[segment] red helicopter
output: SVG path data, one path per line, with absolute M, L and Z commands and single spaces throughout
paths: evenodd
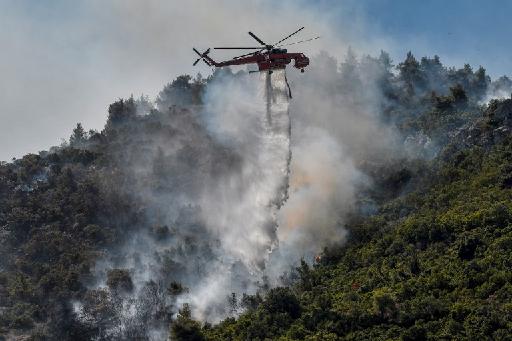
M 193 49 L 200 57 L 193 63 L 194 67 L 201 59 L 209 66 L 219 67 L 235 65 L 252 64 L 257 63 L 259 71 L 267 71 L 271 74 L 272 70 L 283 69 L 294 60 L 293 66 L 304 72 L 304 68 L 309 65 L 309 58 L 302 53 L 288 53 L 286 49 L 280 47 L 293 45 L 321 38 L 317 37 L 282 45 L 281 43 L 304 29 L 302 26 L 301 28 L 282 39 L 273 45 L 267 44 L 251 32 L 247 33 L 258 42 L 262 46 L 254 47 L 216 47 L 213 49 L 257 50 L 257 51 L 244 54 L 222 62 L 217 62 L 208 56 L 210 49 L 209 47 L 205 52 L 201 53 L 193 47 Z

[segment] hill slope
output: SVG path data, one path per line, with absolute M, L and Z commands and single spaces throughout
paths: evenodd
M 288 288 L 272 289 L 262 303 L 243 314 L 236 320 L 230 319 L 215 327 L 202 328 L 207 339 L 218 340 L 276 339 L 285 340 L 360 340 L 364 339 L 381 340 L 395 339 L 412 340 L 432 339 L 507 340 L 512 330 L 512 273 L 510 269 L 512 262 L 512 197 L 511 184 L 512 138 L 509 133 L 512 126 L 507 122 L 512 116 L 512 99 L 492 104 L 483 117 L 459 133 L 437 158 L 413 168 L 408 167 L 414 188 L 407 193 L 382 205 L 377 214 L 367 218 L 354 217 L 350 225 L 351 239 L 346 247 L 327 249 L 319 262 L 312 267 L 304 263 L 297 269 L 298 283 Z
M 215 179 L 242 170 L 243 154 L 211 133 L 200 112 L 208 88 L 217 77 L 235 78 L 239 75 L 226 72 L 206 80 L 182 76 L 166 86 L 158 98 L 156 109 L 144 98 L 117 101 L 110 106 L 105 130 L 87 132 L 78 124 L 68 143 L 0 166 L 0 339 L 64 340 L 165 339 L 168 332 L 176 340 L 350 339 L 506 339 L 512 333 L 511 297 L 512 195 L 512 99 L 485 101 L 496 93 L 511 92 L 512 82 L 505 76 L 492 83 L 482 67 L 475 72 L 467 65 L 460 69 L 443 67 L 438 57 L 417 59 L 411 54 L 395 69 L 384 51 L 378 58 L 349 56 L 340 66 L 323 54 L 311 63 L 318 66 L 296 87 L 303 100 L 308 89 L 320 90 L 323 100 L 333 98 L 333 117 L 338 117 L 338 107 L 348 102 L 359 116 L 371 109 L 378 111 L 378 122 L 396 132 L 398 148 L 368 148 L 360 142 L 370 138 L 371 130 L 347 147 L 359 172 L 369 181 L 357 189 L 356 202 L 339 210 L 347 237 L 343 245 L 330 245 L 314 260 L 293 260 L 301 266 L 282 275 L 279 287 L 273 287 L 263 278 L 256 293 L 229 296 L 224 305 L 209 308 L 220 316 L 231 316 L 216 324 L 194 320 L 194 305 L 183 304 L 188 282 L 202 284 L 205 273 L 215 272 L 211 259 L 225 260 L 219 253 L 220 236 L 207 229 L 201 218 L 201 207 L 195 202 L 208 179 Z M 236 271 L 236 261 L 232 267 L 240 282 L 249 282 L 250 274 Z M 330 129 L 343 129 L 344 121 L 332 120 Z M 316 221 L 310 227 L 314 234 Z

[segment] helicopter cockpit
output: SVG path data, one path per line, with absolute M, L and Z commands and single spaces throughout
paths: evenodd
M 271 51 L 272 54 L 283 54 L 287 53 L 287 49 L 285 49 L 273 48 Z

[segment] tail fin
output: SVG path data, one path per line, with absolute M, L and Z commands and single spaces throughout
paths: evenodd
M 193 50 L 197 55 L 198 53 L 199 57 L 193 64 L 194 67 L 200 60 L 202 60 L 209 66 L 215 66 L 216 62 L 211 59 L 208 55 L 210 51 L 210 48 L 208 48 L 205 52 L 201 53 L 196 49 L 194 47 Z

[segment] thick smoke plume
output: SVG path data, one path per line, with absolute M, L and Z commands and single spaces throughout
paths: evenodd
M 325 247 L 343 243 L 347 236 L 345 222 L 347 215 L 354 207 L 357 197 L 357 189 L 370 185 L 370 180 L 361 170 L 361 166 L 368 160 L 377 163 L 385 163 L 401 153 L 397 133 L 380 119 L 384 100 L 378 81 L 387 70 L 380 67 L 377 61 L 368 57 L 366 64 L 358 61 L 350 50 L 343 63 L 323 52 L 313 58 L 312 63 L 305 75 L 292 74 L 290 83 L 294 91 L 294 98 L 290 106 L 292 121 L 292 155 L 290 182 L 290 197 L 279 213 L 279 226 L 278 235 L 281 245 L 274 256 L 274 277 L 283 272 L 302 257 L 311 262 Z
M 93 325 L 104 324 L 104 338 L 136 336 L 158 339 L 166 335 L 169 321 L 183 304 L 190 304 L 193 316 L 203 321 L 215 322 L 241 312 L 239 299 L 244 293 L 253 294 L 269 286 L 282 285 L 288 274 L 303 258 L 310 263 L 326 246 L 341 245 L 347 237 L 346 218 L 356 205 L 358 189 L 371 184 L 362 167 L 367 160 L 384 164 L 402 153 L 396 132 L 381 121 L 381 111 L 385 101 L 380 87 L 374 85 L 390 70 L 387 64 L 369 57 L 359 63 L 350 51 L 343 64 L 324 53 L 312 58 L 312 64 L 306 75 L 289 74 L 294 99 L 289 100 L 285 71 L 275 71 L 269 80 L 267 73 L 217 72 L 207 84 L 201 105 L 185 109 L 173 106 L 176 93 L 163 91 L 158 101 L 157 111 L 143 117 L 147 128 L 130 127 L 130 140 L 113 148 L 124 183 L 105 177 L 105 188 L 115 188 L 138 203 L 144 218 L 129 227 L 125 244 L 114 250 L 109 250 L 96 266 L 95 279 L 90 285 L 90 299 L 74 304 L 82 321 Z M 102 322 L 95 307 L 105 299 L 112 308 L 112 320 Z M 142 103 L 139 116 L 148 111 L 147 103 Z
M 244 46 L 254 42 L 246 32 L 252 30 L 269 43 L 274 43 L 301 26 L 305 26 L 304 35 L 298 40 L 319 35 L 323 37 L 313 44 L 303 44 L 300 51 L 309 54 L 328 47 L 330 51 L 343 51 L 348 43 L 363 47 L 387 47 L 379 37 L 369 37 L 366 33 L 363 16 L 351 0 L 341 1 L 324 6 L 308 1 L 283 0 L 278 2 L 267 0 L 243 1 L 229 0 L 147 1 L 127 0 L 102 1 L 92 0 L 73 5 L 64 1 L 31 6 L 17 1 L 3 1 L 0 5 L 0 39 L 3 49 L 0 59 L 2 77 L 0 97 L 3 107 L 0 115 L 8 124 L 0 126 L 0 144 L 7 146 L 0 151 L 0 160 L 6 160 L 57 142 L 67 134 L 69 127 L 79 121 L 89 128 L 100 129 L 104 123 L 104 108 L 114 99 L 142 93 L 155 96 L 171 75 L 211 71 L 204 65 L 191 66 L 194 55 L 191 46 L 204 50 L 210 46 L 230 44 Z M 220 60 L 233 56 L 228 53 L 220 54 L 218 50 L 216 56 Z M 62 96 L 62 89 L 66 89 L 66 96 Z
M 487 90 L 485 97 L 481 100 L 482 104 L 488 104 L 491 100 L 496 99 L 501 99 L 512 98 L 512 80 L 506 76 L 502 76 L 496 80 L 491 83 Z
M 237 311 L 227 306 L 227 298 L 232 294 L 255 293 L 260 285 L 272 251 L 278 246 L 278 211 L 287 198 L 290 157 L 290 119 L 288 111 L 288 90 L 283 70 L 268 74 L 219 75 L 208 86 L 203 109 L 176 113 L 168 120 L 159 122 L 175 132 L 168 136 L 151 136 L 152 142 L 143 153 L 131 151 L 127 160 L 120 159 L 122 169 L 128 171 L 134 180 L 127 194 L 144 204 L 147 214 L 147 224 L 154 227 L 138 229 L 119 250 L 112 251 L 96 267 L 97 280 L 92 288 L 107 295 L 112 305 L 116 305 L 115 320 L 104 332 L 105 338 L 117 338 L 142 334 L 158 338 L 165 334 L 166 324 L 153 323 L 162 311 L 172 315 L 184 303 L 190 303 L 195 317 L 203 320 L 216 321 Z M 113 288 L 109 280 L 115 267 L 128 272 L 131 284 L 127 293 Z M 92 304 L 77 302 L 75 306 L 82 320 L 91 324 L 96 323 Z M 179 283 L 184 287 L 172 297 L 165 297 L 165 290 L 173 283 Z M 159 302 L 161 308 L 157 309 L 151 302 Z M 162 238 L 155 238 L 155 233 L 165 234 Z M 150 136 L 134 137 L 146 141 Z M 152 160 L 147 157 L 148 153 L 155 155 Z
M 262 269 L 268 253 L 276 243 L 276 213 L 286 198 L 290 153 L 290 123 L 288 108 L 287 90 L 283 70 L 271 74 L 248 75 L 230 80 L 220 80 L 213 83 L 207 94 L 207 110 L 204 115 L 209 116 L 212 133 L 224 141 L 243 158 L 243 163 L 239 172 L 224 178 L 207 188 L 201 199 L 201 205 L 204 219 L 212 230 L 218 234 L 225 248 L 252 270 Z
M 221 177 L 206 187 L 200 197 L 201 217 L 208 229 L 219 240 L 224 266 L 208 275 L 197 288 L 191 288 L 189 295 L 183 297 L 184 302 L 190 300 L 197 309 L 201 318 L 217 318 L 208 314 L 206 310 L 214 304 L 225 304 L 225 297 L 231 293 L 255 292 L 256 284 L 267 264 L 269 255 L 278 244 L 277 231 L 277 212 L 287 198 L 287 194 L 290 154 L 290 119 L 288 111 L 288 98 L 284 70 L 275 72 L 270 76 L 265 73 L 257 75 L 250 74 L 231 79 L 218 79 L 208 87 L 206 110 L 203 114 L 209 122 L 210 131 L 238 154 L 243 156 L 240 168 L 236 171 Z

